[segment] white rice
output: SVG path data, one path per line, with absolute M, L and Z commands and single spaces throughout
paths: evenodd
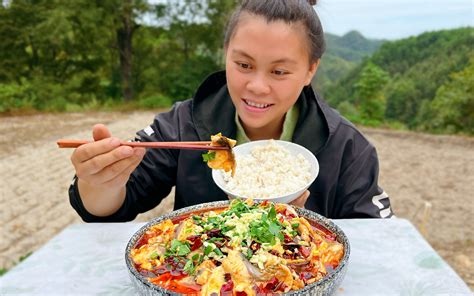
M 265 199 L 279 197 L 298 191 L 306 185 L 311 179 L 310 162 L 301 154 L 295 155 L 271 139 L 267 145 L 258 146 L 253 148 L 249 155 L 236 155 L 236 168 L 234 177 L 232 177 L 230 172 L 223 172 L 223 176 L 226 189 L 242 197 L 260 199 Z

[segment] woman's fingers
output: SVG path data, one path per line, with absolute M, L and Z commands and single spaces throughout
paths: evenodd
M 306 190 L 303 194 L 291 202 L 289 204 L 303 208 L 304 208 L 306 202 L 310 194 L 309 190 Z
M 132 147 L 132 154 L 130 156 L 114 162 L 95 173 L 86 178 L 91 180 L 89 183 L 92 185 L 97 185 L 104 184 L 124 174 L 128 177 L 138 165 L 142 160 L 146 150 L 143 148 L 135 148 L 134 151 Z
M 71 159 L 75 165 L 87 161 L 96 157 L 99 155 L 107 153 L 111 151 L 120 146 L 120 140 L 116 138 L 106 138 L 98 141 L 82 145 L 75 149 L 71 157 Z
M 93 137 L 95 141 L 81 146 L 76 149 L 71 156 L 71 160 L 75 168 L 77 177 L 92 185 L 100 185 L 108 182 L 120 175 L 130 167 L 134 168 L 139 164 L 145 153 L 145 149 L 141 148 L 134 148 L 127 146 L 120 146 L 120 139 L 111 137 L 110 131 L 103 124 L 98 124 L 93 127 Z
M 132 147 L 126 146 L 120 146 L 106 153 L 97 155 L 92 158 L 85 161 L 81 163 L 79 167 L 80 171 L 77 173 L 91 174 L 89 175 L 96 174 L 101 171 L 105 168 L 112 165 L 117 162 L 131 157 L 133 156 L 134 150 Z
M 143 151 L 138 151 L 135 153 L 139 154 L 133 157 L 134 162 L 133 160 L 127 167 L 126 166 L 122 172 L 115 176 L 111 179 L 102 185 L 107 187 L 109 186 L 113 187 L 118 186 L 122 186 L 126 184 L 132 173 L 141 161 L 142 160 L 145 153 L 145 149 L 141 148 L 138 148 Z
M 95 126 L 94 124 L 93 130 L 92 132 L 94 141 L 102 140 L 102 139 L 111 137 L 111 133 L 110 132 L 106 126 L 102 124 L 96 124 Z
M 96 124 L 93 128 L 92 134 L 95 142 L 80 146 L 72 153 L 71 159 L 75 165 L 81 162 L 91 159 L 100 154 L 106 153 L 114 149 L 120 145 L 120 140 L 116 138 L 112 138 L 110 132 L 105 125 L 101 124 Z

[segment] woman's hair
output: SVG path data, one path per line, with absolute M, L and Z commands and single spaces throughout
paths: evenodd
M 316 4 L 317 0 L 243 0 L 240 5 L 235 11 L 228 22 L 224 39 L 224 45 L 227 47 L 236 30 L 242 13 L 247 13 L 263 17 L 269 22 L 281 20 L 289 24 L 301 23 L 305 28 L 308 40 L 310 61 L 312 63 L 318 60 L 322 55 L 325 49 L 325 44 L 323 30 L 318 16 L 312 6 Z

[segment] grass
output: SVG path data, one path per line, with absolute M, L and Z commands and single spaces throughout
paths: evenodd
M 17 264 L 23 261 L 27 258 L 32 254 L 32 252 L 28 252 L 28 253 L 24 255 L 19 257 Z M 8 272 L 8 269 L 6 268 L 0 268 L 0 276 L 2 276 Z

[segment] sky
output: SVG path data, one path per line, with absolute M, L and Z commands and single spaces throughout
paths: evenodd
M 319 0 L 315 7 L 325 31 L 341 36 L 351 30 L 357 30 L 368 38 L 394 40 L 416 35 L 424 32 L 470 26 L 474 26 L 474 0 Z

